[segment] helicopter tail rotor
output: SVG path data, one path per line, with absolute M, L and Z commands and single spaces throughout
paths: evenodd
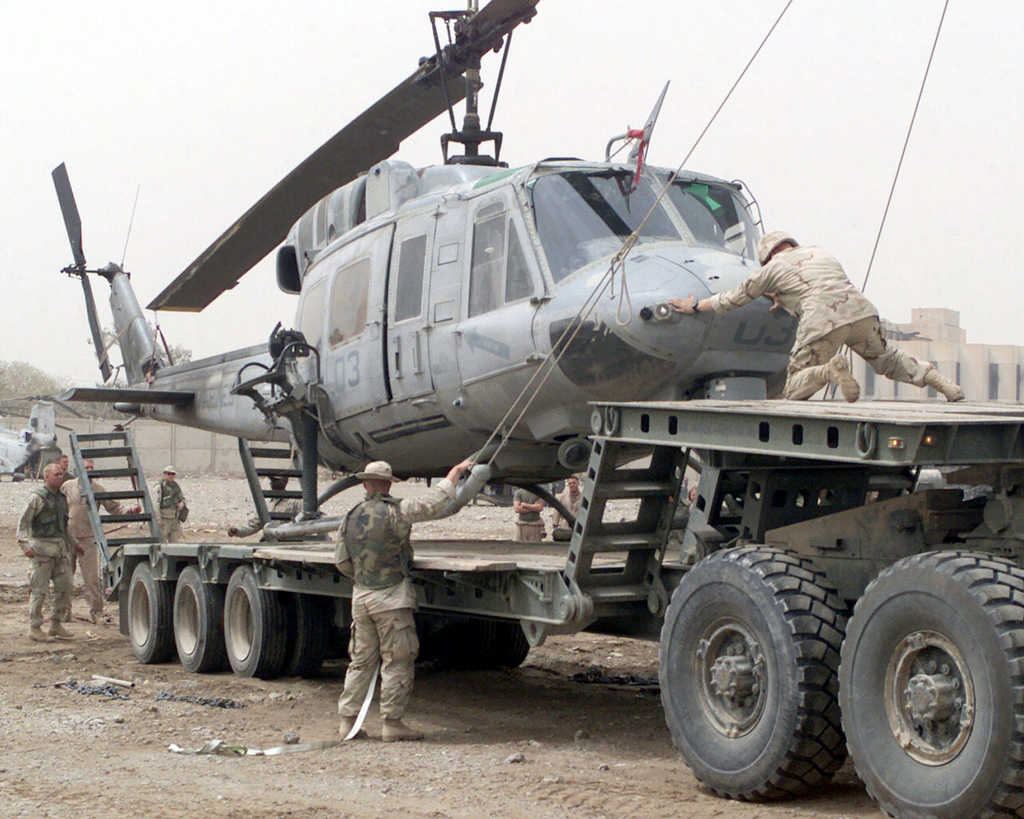
M 74 264 L 64 269 L 66 274 L 79 277 L 82 285 L 91 335 L 98 359 L 104 382 L 109 380 L 112 370 L 103 341 L 95 303 L 86 267 L 86 261 L 82 246 L 82 225 L 80 216 L 71 186 L 65 164 L 62 163 L 52 171 L 52 175 L 73 255 Z

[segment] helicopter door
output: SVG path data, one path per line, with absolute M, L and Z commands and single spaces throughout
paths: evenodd
M 388 403 L 382 355 L 383 308 L 387 266 L 394 225 L 388 225 L 339 248 L 317 265 L 327 265 L 330 293 L 327 309 L 326 336 L 320 345 L 324 387 L 329 396 L 335 418 L 346 418 Z
M 428 352 L 428 334 L 424 315 L 427 293 L 427 262 L 430 257 L 434 224 L 433 214 L 429 213 L 403 220 L 398 226 L 391 259 L 388 287 L 387 342 L 388 357 L 387 370 L 392 397 L 395 402 L 422 396 L 434 392 Z
M 459 324 L 458 360 L 467 407 L 474 408 L 487 417 L 500 417 L 515 399 L 534 371 L 537 352 L 532 330 L 538 297 L 544 292 L 536 262 L 528 244 L 520 213 L 510 192 L 502 192 L 499 198 L 492 197 L 479 201 L 474 211 L 470 228 L 470 269 L 463 321 Z

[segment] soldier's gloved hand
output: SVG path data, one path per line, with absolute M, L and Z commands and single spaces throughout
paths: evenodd
M 230 527 L 226 530 L 229 537 L 234 537 L 238 536 L 238 529 L 235 527 Z

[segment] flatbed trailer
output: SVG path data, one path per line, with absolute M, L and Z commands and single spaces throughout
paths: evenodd
M 827 782 L 850 754 L 871 795 L 893 816 L 949 818 L 1024 815 L 1024 454 L 1024 406 L 877 402 L 695 401 L 594 405 L 591 456 L 583 483 L 583 500 L 567 547 L 503 542 L 414 540 L 413 582 L 422 614 L 440 646 L 462 645 L 477 664 L 516 666 L 549 635 L 589 630 L 660 640 L 660 692 L 673 741 L 698 778 L 723 796 L 768 800 L 800 794 Z M 183 544 L 123 542 L 110 552 L 105 574 L 109 596 L 120 601 L 121 626 L 141 662 L 161 662 L 177 655 L 190 671 L 232 668 L 241 675 L 312 674 L 329 650 L 333 629 L 344 627 L 351 583 L 334 569 L 332 544 Z M 701 465 L 697 497 L 684 520 L 679 514 L 682 477 L 696 455 Z M 948 484 L 972 487 L 914 491 L 923 466 L 946 470 Z

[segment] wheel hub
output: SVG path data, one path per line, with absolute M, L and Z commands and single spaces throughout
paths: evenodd
M 926 765 L 941 765 L 955 758 L 965 745 L 972 729 L 975 706 L 973 683 L 963 655 L 954 643 L 936 632 L 918 631 L 905 637 L 892 654 L 887 671 L 885 698 L 888 721 L 896 740 L 912 758 Z
M 700 680 L 701 707 L 713 725 L 727 737 L 739 736 L 751 730 L 763 711 L 765 696 L 765 661 L 759 645 L 745 625 L 737 622 L 717 623 L 708 629 L 698 643 L 695 658 Z

